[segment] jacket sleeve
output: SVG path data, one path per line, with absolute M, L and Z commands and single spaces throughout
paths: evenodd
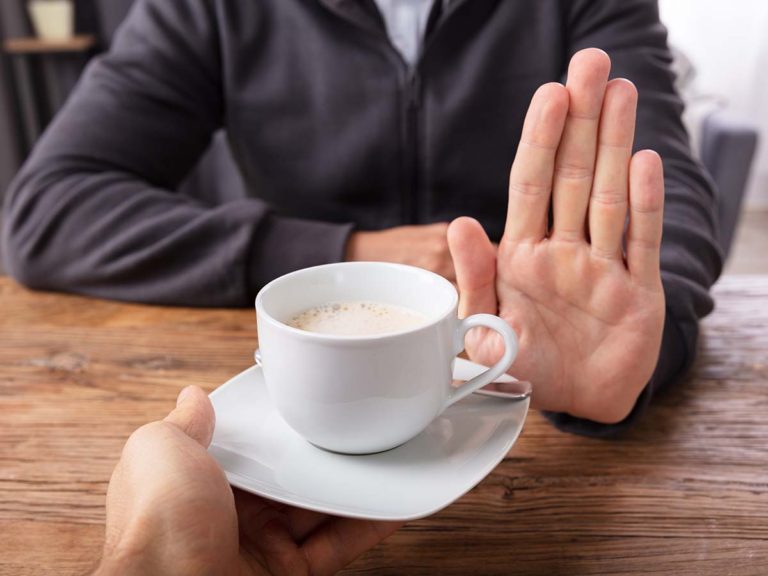
M 261 201 L 251 198 L 210 207 L 174 191 L 203 153 L 224 117 L 219 43 L 215 10 L 210 0 L 138 0 L 109 53 L 91 64 L 64 108 L 46 132 L 9 190 L 4 211 L 4 258 L 7 269 L 16 279 L 32 288 L 67 291 L 108 298 L 151 303 L 205 306 L 249 306 L 257 289 L 272 278 L 298 268 L 342 259 L 350 226 L 277 217 Z
M 617 425 L 604 425 L 574 418 L 566 414 L 547 414 L 555 425 L 564 430 L 595 436 L 612 436 L 630 427 L 642 413 L 656 392 L 680 379 L 691 366 L 696 353 L 699 319 L 710 313 L 714 305 L 708 290 L 721 273 L 722 257 L 717 240 L 716 213 L 717 198 L 713 183 L 691 152 L 688 137 L 681 119 L 683 104 L 674 87 L 674 78 L 670 67 L 672 59 L 666 40 L 666 30 L 660 22 L 656 0 L 575 0 L 563 3 L 566 7 L 567 59 L 581 48 L 596 47 L 605 50 L 612 59 L 612 77 L 624 77 L 634 82 L 639 92 L 638 115 L 635 145 L 636 150 L 651 148 L 662 156 L 665 173 L 665 209 L 661 261 L 661 268 L 667 308 L 662 345 L 656 370 L 629 417 Z

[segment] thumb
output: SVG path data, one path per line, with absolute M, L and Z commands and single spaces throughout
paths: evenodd
M 189 437 L 196 441 L 205 448 L 209 446 L 213 434 L 215 422 L 215 413 L 207 394 L 200 388 L 196 386 L 188 386 L 182 390 L 178 397 L 176 408 L 163 420 L 176 426 Z
M 460 296 L 459 316 L 463 318 L 476 313 L 485 313 L 496 314 L 498 306 L 495 286 L 496 264 L 496 250 L 479 222 L 473 218 L 461 217 L 451 223 L 448 230 L 448 244 L 454 263 Z

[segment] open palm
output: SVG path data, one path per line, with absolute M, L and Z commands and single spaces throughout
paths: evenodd
M 497 252 L 477 221 L 463 217 L 452 224 L 448 234 L 461 294 L 461 315 L 483 312 L 499 313 L 519 333 L 521 349 L 510 373 L 533 383 L 535 406 L 607 423 L 620 421 L 629 413 L 656 366 L 662 336 L 665 310 L 659 265 L 664 189 L 661 161 L 655 152 L 645 151 L 632 155 L 637 99 L 637 89 L 627 80 L 609 80 L 610 60 L 604 52 L 592 49 L 579 52 L 571 61 L 567 86 L 547 84 L 533 96 L 510 177 L 509 209 L 505 231 Z M 468 336 L 467 350 L 473 360 L 492 364 L 501 354 L 502 344 L 496 334 L 477 330 Z

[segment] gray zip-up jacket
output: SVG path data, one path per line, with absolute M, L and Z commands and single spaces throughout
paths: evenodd
M 581 48 L 596 46 L 610 53 L 614 75 L 634 80 L 640 95 L 636 147 L 657 149 L 665 161 L 666 205 L 662 264 L 668 311 L 662 352 L 657 371 L 628 423 L 644 408 L 653 391 L 679 377 L 694 358 L 698 320 L 713 308 L 708 290 L 722 267 L 715 231 L 715 196 L 712 185 L 691 152 L 680 117 L 682 104 L 674 89 L 665 32 L 654 0 L 454 0 L 446 10 L 433 9 L 419 61 L 411 69 L 391 45 L 373 0 L 138 0 L 109 53 L 91 65 L 72 97 L 42 139 L 11 188 L 4 211 L 5 263 L 12 275 L 29 286 L 132 301 L 209 306 L 248 306 L 262 284 L 293 269 L 342 259 L 349 231 L 450 220 L 462 214 L 478 218 L 495 241 L 502 234 L 506 213 L 508 175 L 529 100 L 539 84 L 563 79 L 570 56 Z M 222 126 L 251 197 L 210 207 L 174 191 Z M 555 415 L 558 424 L 588 429 L 591 425 Z

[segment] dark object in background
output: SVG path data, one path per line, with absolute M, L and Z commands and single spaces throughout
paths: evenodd
M 758 134 L 753 124 L 725 111 L 717 111 L 707 117 L 703 125 L 700 154 L 701 160 L 715 182 L 719 193 L 718 206 L 718 218 L 720 230 L 719 242 L 725 258 L 729 256 L 738 222 L 758 140 Z
M 13 176 L 41 133 L 66 99 L 74 86 L 85 64 L 94 51 L 91 46 L 74 48 L 66 53 L 45 53 L 7 44 L 15 39 L 34 37 L 26 0 L 1 0 L 0 5 L 0 42 L 2 49 L 0 56 L 0 199 Z M 94 0 L 75 0 L 75 34 L 88 34 L 98 38 L 100 31 Z
M 10 61 L 1 49 L 0 52 L 0 198 L 23 160 L 22 152 L 19 146 L 18 135 L 21 129 L 16 115 L 13 111 L 17 108 L 12 82 Z M 24 22 L 20 6 L 6 0 L 2 0 L 0 4 L 0 44 L 7 36 L 9 31 L 14 29 L 14 24 L 23 27 Z
M 74 0 L 75 6 L 75 34 L 93 34 L 100 38 L 102 37 L 102 32 L 99 25 L 99 21 L 96 6 L 94 2 L 98 0 Z

